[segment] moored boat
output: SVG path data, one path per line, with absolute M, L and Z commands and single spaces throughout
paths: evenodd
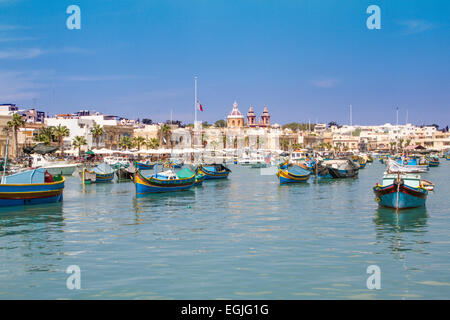
M 392 174 L 386 173 L 383 178 L 382 184 L 376 184 L 373 188 L 376 197 L 375 199 L 379 204 L 380 206 L 397 209 L 404 209 L 424 206 L 427 198 L 428 192 L 422 185 L 420 175 L 416 174 L 406 174 L 402 173 Z
M 299 166 L 295 165 L 292 166 L 286 169 L 278 169 L 277 175 L 281 184 L 289 183 L 306 182 L 309 178 L 311 174 L 312 173 L 308 170 Z
M 205 175 L 205 180 L 218 179 L 226 179 L 231 172 L 231 170 L 221 164 L 213 164 L 209 165 L 200 165 L 197 170 L 197 173 L 200 173 Z
M 0 206 L 11 206 L 59 202 L 63 200 L 63 193 L 65 178 L 61 176 L 53 176 L 49 172 L 42 168 L 29 170 L 8 176 L 2 178 L 2 182 L 0 185 Z
M 101 163 L 92 169 L 83 168 L 82 173 L 82 178 L 84 183 L 98 183 L 109 182 L 113 180 L 114 176 L 114 170 L 109 165 L 105 163 Z
M 136 161 L 135 164 L 136 169 L 141 170 L 153 170 L 155 165 L 156 164 L 148 161 L 144 162 L 142 162 Z
M 433 155 L 430 156 L 426 158 L 428 162 L 429 167 L 435 167 L 439 166 L 440 162 L 439 158 L 437 156 Z
M 39 154 L 31 154 L 32 160 L 32 164 L 34 168 L 43 168 L 53 175 L 72 175 L 77 167 L 77 163 L 68 163 L 65 161 L 52 161 Z
M 359 168 L 358 163 L 354 163 L 351 159 L 335 159 L 333 160 L 327 160 L 321 161 L 318 165 L 318 174 L 319 178 L 353 178 L 358 176 Z
M 134 174 L 136 170 L 133 164 L 131 164 L 127 166 L 124 165 L 117 168 L 115 172 L 118 179 L 119 180 L 133 180 Z
M 135 177 L 135 181 L 136 189 L 137 194 L 152 193 L 168 192 L 185 190 L 190 188 L 194 185 L 196 181 L 196 175 L 189 168 L 185 168 L 177 173 L 175 173 L 171 170 L 166 171 L 161 173 L 156 173 L 150 176 L 146 176 L 139 170 L 136 171 Z
M 205 180 L 205 175 L 201 174 L 198 174 L 197 176 L 196 174 L 194 186 L 200 186 L 202 185 L 204 180 Z

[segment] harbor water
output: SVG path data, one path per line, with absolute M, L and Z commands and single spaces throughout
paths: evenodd
M 0 299 L 433 299 L 448 298 L 450 293 L 450 202 L 450 161 L 441 160 L 441 165 L 421 176 L 436 183 L 435 191 L 429 193 L 425 208 L 400 211 L 378 208 L 372 189 L 376 182 L 380 183 L 385 166 L 375 161 L 359 172 L 359 178 L 328 181 L 310 180 L 306 183 L 280 186 L 276 175 L 261 175 L 260 170 L 230 165 L 232 172 L 227 180 L 205 181 L 202 187 L 170 194 L 155 194 L 137 198 L 134 184 L 129 182 L 83 185 L 78 177 L 67 177 L 63 203 L 0 209 Z M 80 267 L 81 290 L 69 290 L 66 283 L 68 277 L 67 268 L 73 265 Z M 381 289 L 369 290 L 366 283 L 369 276 L 367 267 L 377 265 L 381 272 Z

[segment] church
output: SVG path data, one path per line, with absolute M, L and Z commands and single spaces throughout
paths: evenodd
M 256 119 L 257 118 L 252 106 L 251 105 L 247 114 L 247 127 L 252 128 L 270 128 L 270 115 L 268 111 L 268 107 L 265 105 L 263 112 L 257 122 Z M 245 125 L 244 119 L 244 115 L 239 111 L 237 102 L 235 101 L 233 104 L 233 108 L 227 117 L 227 128 L 243 128 Z

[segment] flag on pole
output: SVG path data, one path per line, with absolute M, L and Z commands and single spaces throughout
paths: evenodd
M 201 104 L 199 104 L 201 103 L 197 101 L 197 108 L 201 111 L 203 111 L 203 108 Z

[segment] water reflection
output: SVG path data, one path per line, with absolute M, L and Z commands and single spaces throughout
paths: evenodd
M 0 208 L 0 251 L 7 261 L 10 256 L 17 254 L 26 260 L 20 267 L 27 272 L 38 272 L 54 270 L 56 265 L 49 257 L 53 256 L 59 261 L 63 246 L 63 238 L 56 235 L 63 233 L 64 226 L 63 207 L 63 203 L 53 203 L 49 204 L 23 206 L 4 208 Z
M 29 224 L 44 223 L 59 223 L 63 222 L 63 206 L 62 201 L 58 203 L 53 203 L 38 205 L 7 207 L 0 208 L 0 236 L 3 236 L 8 230 L 10 228 L 25 226 Z
M 395 255 L 399 259 L 404 259 L 402 252 L 413 250 L 417 252 L 424 252 L 424 244 L 427 244 L 422 239 L 428 228 L 427 223 L 428 216 L 426 207 L 419 208 L 411 209 L 396 212 L 398 211 L 386 208 L 377 208 L 374 220 L 376 227 L 376 238 L 382 243 L 386 243 L 388 247 Z

